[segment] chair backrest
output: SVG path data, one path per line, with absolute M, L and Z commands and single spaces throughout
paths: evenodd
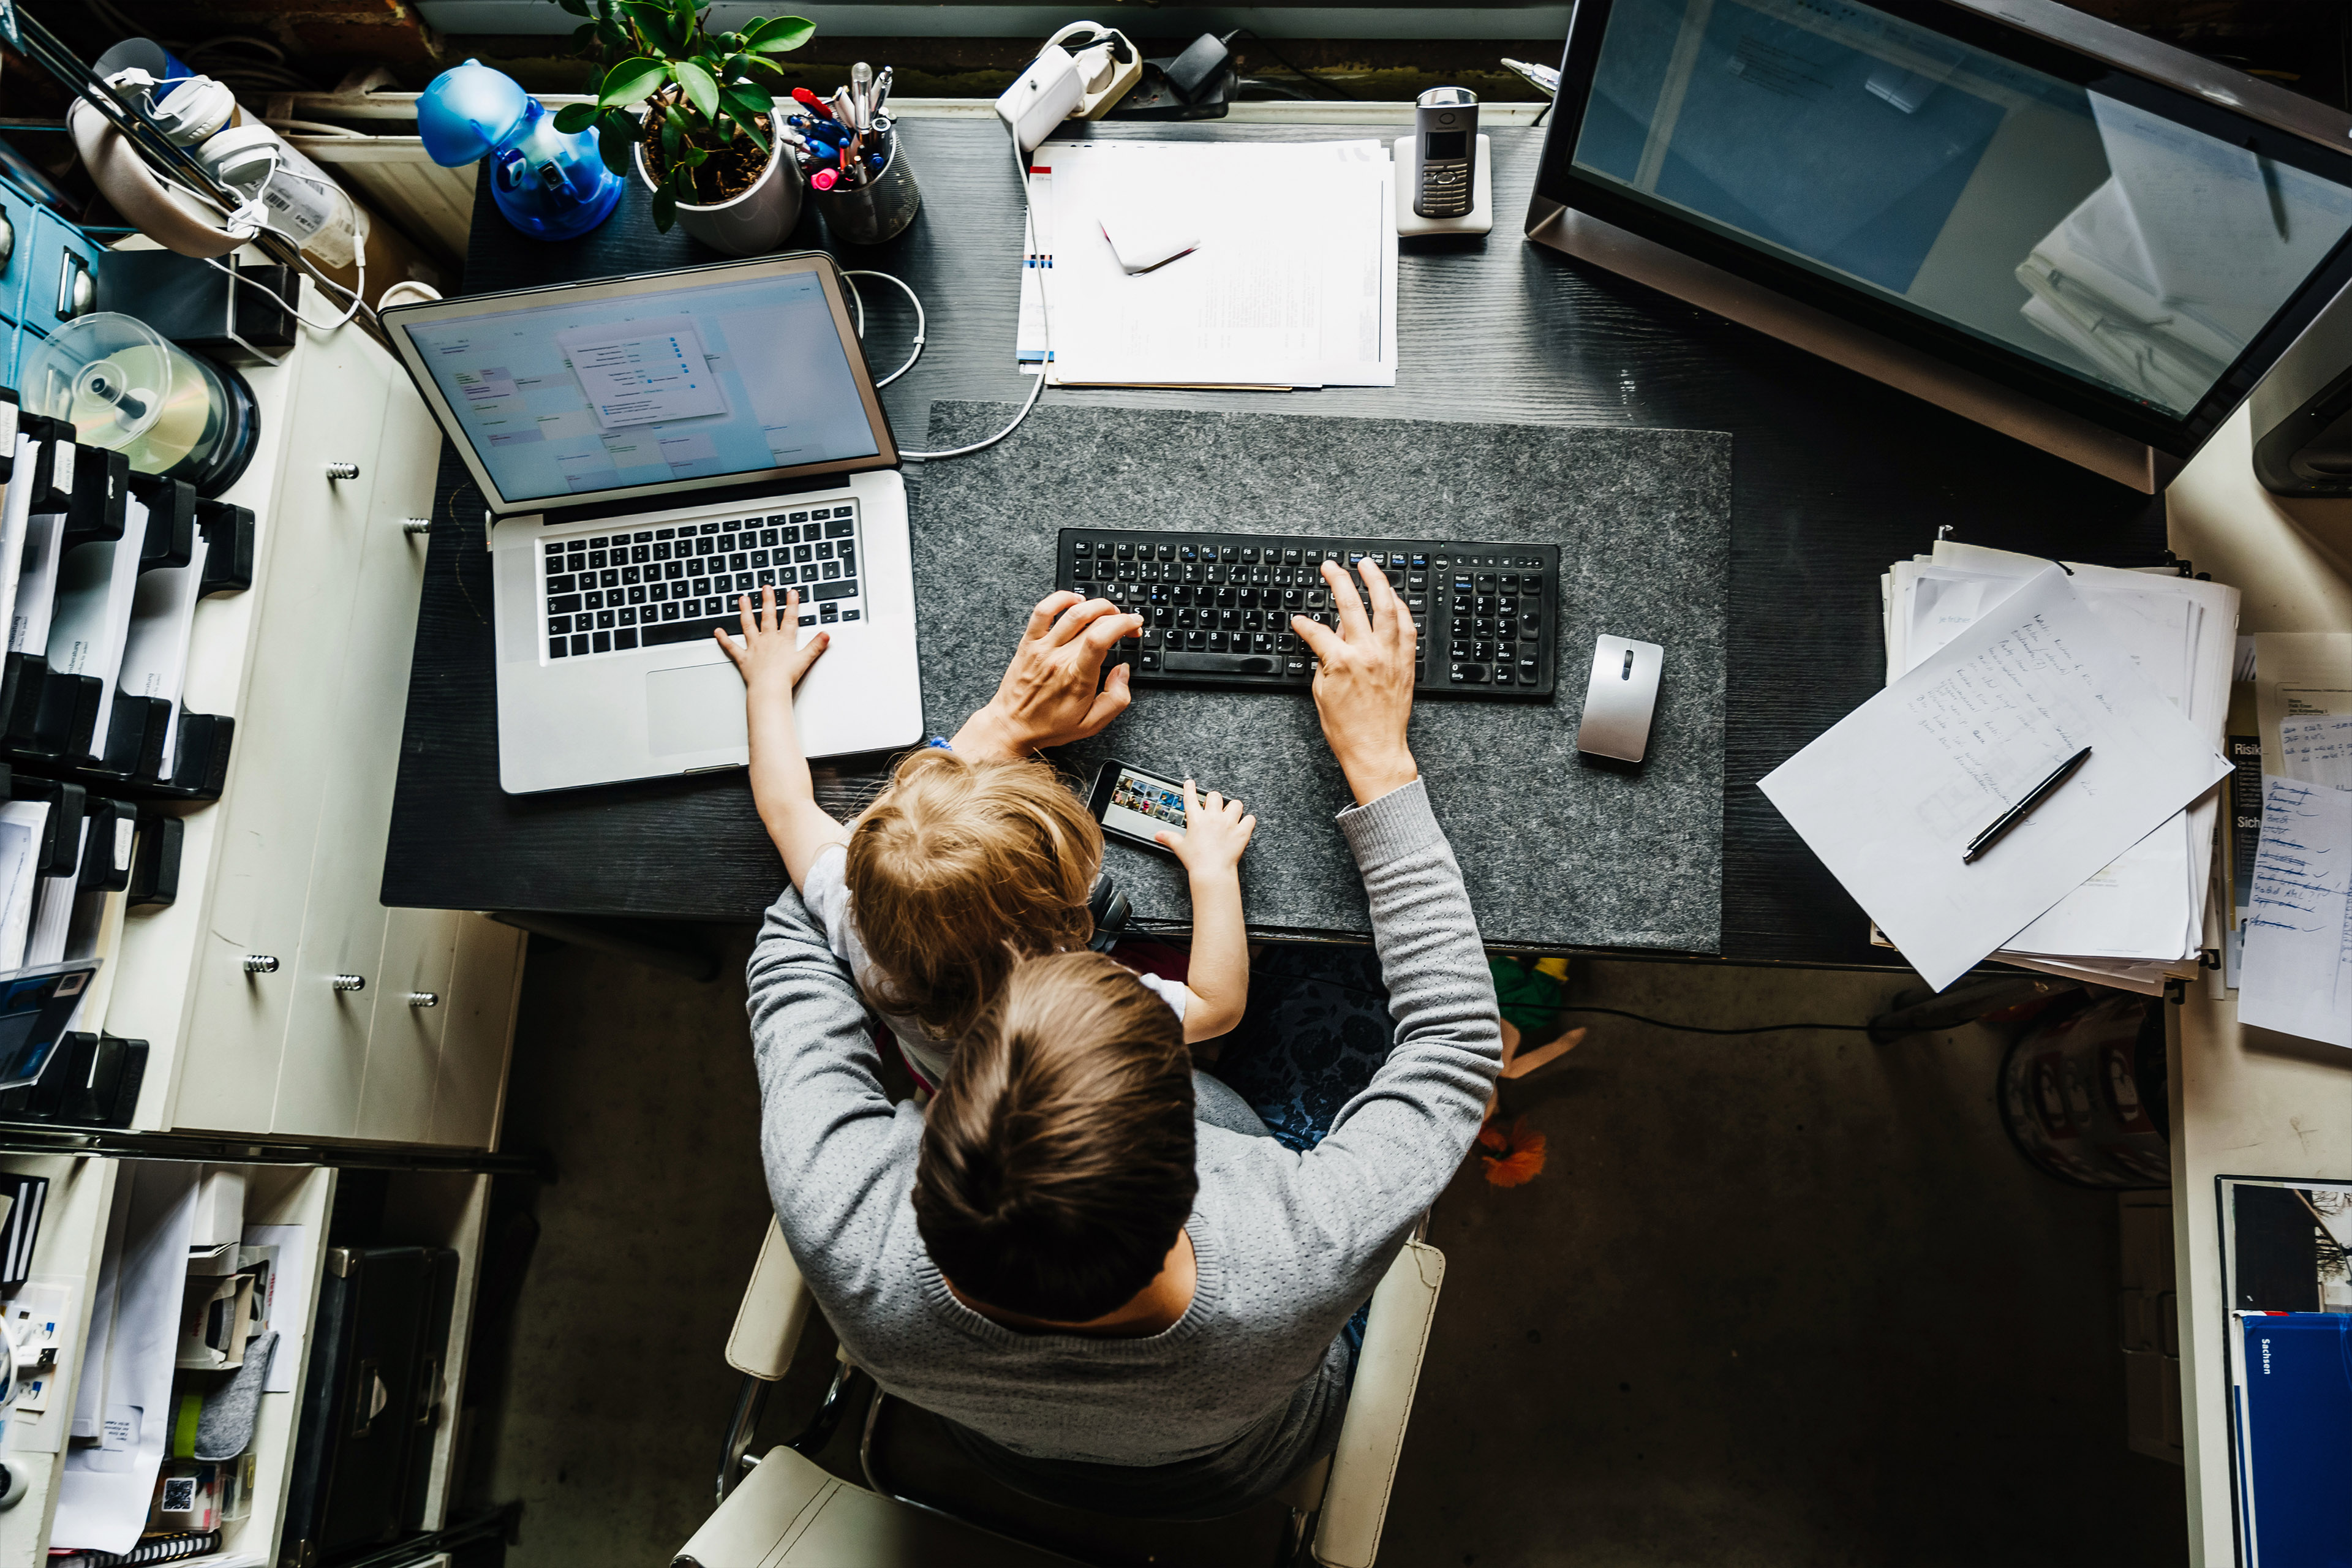
M 898 1568 L 947 1562 L 981 1568 L 1044 1568 L 1069 1561 L 837 1481 L 791 1449 L 772 1450 L 685 1546 L 677 1561 L 707 1568 Z M 1444 1254 L 1423 1241 L 1409 1239 L 1374 1292 L 1364 1343 L 1336 1453 L 1298 1482 L 1287 1500 L 1305 1511 L 1318 1508 L 1312 1479 L 1328 1468 L 1312 1553 L 1325 1568 L 1373 1568 L 1443 1277 Z M 783 1376 L 813 1302 L 779 1229 L 772 1220 L 727 1346 L 729 1363 L 751 1377 L 772 1381 Z
M 1313 1549 L 1317 1561 L 1329 1568 L 1370 1568 L 1375 1561 L 1444 1271 L 1444 1257 L 1439 1249 L 1417 1239 L 1407 1242 L 1372 1295 L 1364 1342 L 1321 1508 Z
M 1074 1560 L 995 1536 L 942 1515 L 907 1506 L 840 1481 L 788 1447 L 774 1448 L 677 1553 L 673 1568 L 931 1568 L 952 1563 L 958 1568 L 1069 1568 Z

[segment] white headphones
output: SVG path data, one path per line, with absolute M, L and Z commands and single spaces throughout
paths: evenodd
M 68 128 L 84 164 L 100 191 L 128 223 L 175 253 L 194 258 L 218 258 L 252 240 L 259 227 L 238 222 L 223 227 L 223 215 L 200 207 L 194 198 L 163 183 L 115 127 L 89 104 L 78 99 L 68 105 Z

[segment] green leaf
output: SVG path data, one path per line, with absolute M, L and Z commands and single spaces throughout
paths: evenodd
M 747 47 L 754 52 L 768 54 L 789 52 L 799 48 L 814 36 L 816 25 L 806 19 L 794 16 L 783 16 L 757 22 L 746 31 Z
M 770 95 L 748 86 L 730 84 L 723 88 L 721 95 L 728 112 L 740 123 L 747 123 L 752 117 L 771 115 L 773 111 L 773 100 Z M 766 144 L 761 143 L 764 153 Z
M 594 25 L 598 38 L 606 50 L 614 54 L 625 54 L 634 50 L 635 45 L 628 32 L 622 26 L 607 17 L 600 17 Z
M 592 44 L 598 42 L 601 37 L 598 25 L 593 22 L 583 24 L 573 30 L 571 36 L 573 46 L 584 49 Z
M 651 212 L 657 231 L 667 234 L 675 223 L 677 200 L 667 184 L 654 192 Z
M 764 157 L 770 155 L 771 150 L 769 142 L 749 118 L 738 115 L 734 118 L 737 125 Z
M 689 100 L 707 119 L 715 118 L 719 109 L 719 90 L 718 81 L 703 65 L 690 60 L 679 59 L 670 62 L 669 73 L 678 83 Z
M 659 137 L 665 167 L 675 165 L 679 161 L 683 139 L 680 126 L 674 118 L 665 118 L 660 129 Z
M 678 161 L 681 166 L 688 169 L 697 168 L 709 160 L 710 153 L 702 148 L 690 142 L 682 147 Z
M 637 103 L 648 98 L 671 77 L 671 67 L 659 60 L 637 56 L 616 64 L 607 72 L 599 93 L 599 106 L 614 106 Z
M 556 131 L 567 134 L 575 134 L 589 129 L 599 118 L 599 106 L 590 103 L 572 103 L 564 106 L 556 112 L 553 121 Z
M 632 174 L 632 155 L 637 138 L 634 128 L 615 125 L 609 117 L 599 121 L 597 128 L 599 151 L 605 166 L 614 174 L 626 177 Z

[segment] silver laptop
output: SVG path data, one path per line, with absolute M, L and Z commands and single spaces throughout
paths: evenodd
M 801 684 L 794 710 L 805 754 L 818 757 L 913 745 L 923 734 L 907 510 L 898 456 L 830 257 L 800 253 L 658 274 L 527 289 L 394 308 L 382 317 L 394 347 L 488 504 L 493 565 L 501 786 L 521 794 L 744 765 L 748 752 L 742 679 L 711 637 L 714 626 L 740 628 L 738 595 L 798 588 L 801 636 L 831 632 L 832 647 Z

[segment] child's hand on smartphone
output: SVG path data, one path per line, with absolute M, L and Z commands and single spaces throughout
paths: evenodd
M 1226 800 L 1219 792 L 1212 791 L 1203 798 L 1196 794 L 1194 782 L 1188 778 L 1182 783 L 1187 825 L 1185 831 L 1161 830 L 1154 834 L 1155 841 L 1174 853 L 1191 875 L 1201 876 L 1234 870 L 1256 825 L 1255 816 L 1244 816 L 1242 802 Z
M 763 693 L 789 698 L 802 679 L 829 645 L 830 634 L 821 630 L 803 644 L 798 637 L 798 590 L 789 590 L 780 609 L 772 587 L 762 586 L 757 613 L 748 594 L 738 597 L 743 637 L 731 638 L 723 628 L 714 628 L 713 636 L 737 667 L 755 700 Z

